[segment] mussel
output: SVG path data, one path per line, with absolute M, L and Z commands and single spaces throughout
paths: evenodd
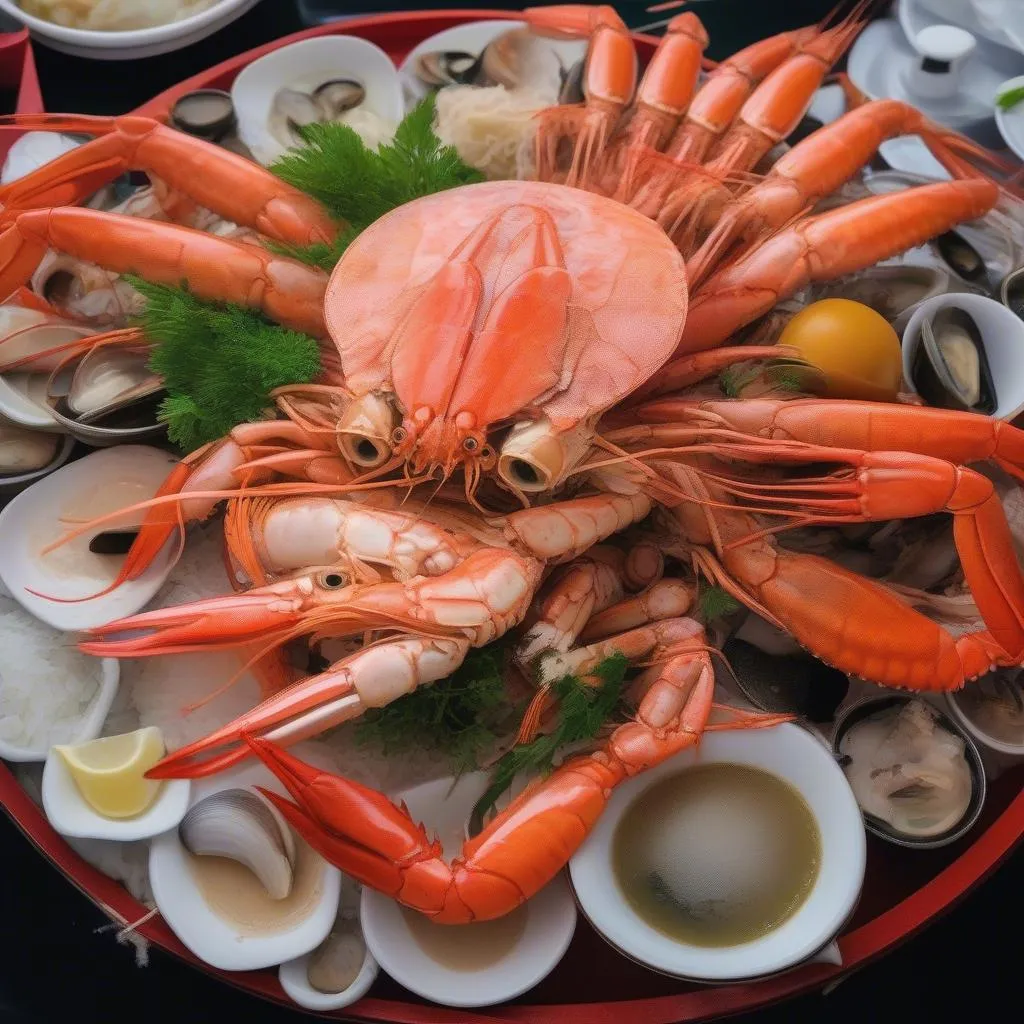
M 915 389 L 927 403 L 935 407 L 992 414 L 997 406 L 996 392 L 980 331 L 973 318 L 964 309 L 954 306 L 944 306 L 922 322 L 919 343 L 915 351 L 912 366 L 912 375 Z
M 1024 267 L 1020 267 L 1008 273 L 1000 284 L 999 293 L 1000 301 L 1018 317 L 1024 320 Z
M 942 258 L 955 273 L 968 282 L 984 281 L 987 272 L 985 262 L 979 251 L 959 233 L 951 230 L 939 235 L 935 240 L 935 244 Z
M 475 80 L 482 66 L 482 54 L 478 56 L 462 51 L 438 51 L 421 54 L 415 64 L 417 77 L 426 84 L 437 88 L 454 84 L 480 84 Z
M 234 106 L 229 93 L 215 89 L 200 89 L 188 93 L 180 98 L 173 106 L 170 115 L 170 122 L 179 130 L 207 141 L 218 142 L 234 129 L 236 122 Z
M 268 118 L 268 128 L 279 141 L 288 145 L 302 144 L 303 140 L 301 129 L 311 124 L 339 120 L 343 115 L 359 106 L 364 101 L 366 93 L 364 86 L 355 80 L 338 78 L 324 81 L 309 93 L 289 86 L 278 89 L 273 98 Z
M 311 95 L 322 111 L 325 119 L 334 120 L 344 113 L 360 105 L 366 97 L 365 89 L 359 82 L 349 79 L 333 79 L 325 82 L 318 86 Z

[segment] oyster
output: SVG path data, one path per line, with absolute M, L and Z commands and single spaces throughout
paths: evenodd
M 954 306 L 945 306 L 922 322 L 919 343 L 914 354 L 912 373 L 915 388 L 928 404 L 938 407 L 992 414 L 997 406 L 996 393 L 980 330 L 972 317 L 964 309 Z
M 296 860 L 295 840 L 290 828 L 276 809 L 253 791 L 231 788 L 212 794 L 192 806 L 182 820 L 178 830 L 182 845 L 193 855 L 222 857 L 237 861 L 252 871 L 273 899 L 284 899 L 291 891 Z

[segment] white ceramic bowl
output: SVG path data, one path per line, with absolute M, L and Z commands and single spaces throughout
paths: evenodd
M 308 953 L 317 947 L 329 933 L 337 915 L 342 877 L 337 868 L 324 863 L 319 903 L 307 917 L 289 930 L 266 935 L 244 936 L 209 908 L 197 886 L 188 865 L 188 856 L 175 828 L 155 838 L 151 843 L 149 862 L 150 881 L 156 904 L 163 918 L 185 946 L 203 961 L 220 970 L 231 971 L 256 970 L 279 965 Z M 248 788 L 256 785 L 287 796 L 285 789 L 264 765 L 249 765 L 193 782 L 189 807 L 215 792 L 233 788 Z
M 259 162 L 265 165 L 274 161 L 288 149 L 270 133 L 267 122 L 275 93 L 285 86 L 300 90 L 311 89 L 331 78 L 350 78 L 360 83 L 366 91 L 361 107 L 395 126 L 401 121 L 404 111 L 398 72 L 388 55 L 373 43 L 355 36 L 338 35 L 316 37 L 299 41 L 273 51 L 247 65 L 237 76 L 231 88 L 231 95 L 237 117 L 237 135 Z
M 379 974 L 379 965 L 367 946 L 362 966 L 356 977 L 348 988 L 338 993 L 327 993 L 319 991 L 311 986 L 308 979 L 308 965 L 312 952 L 281 965 L 278 974 L 280 983 L 286 994 L 298 1005 L 306 1009 L 322 1012 L 344 1008 L 359 1000 L 367 993 Z M 343 885 L 353 884 L 343 877 Z
M 400 905 L 391 898 L 368 888 L 363 888 L 360 917 L 366 943 L 384 971 L 410 991 L 439 1004 L 456 1007 L 482 1007 L 512 999 L 538 984 L 558 964 L 568 947 L 574 933 L 577 915 L 570 888 L 562 871 L 526 904 L 525 928 L 510 951 L 495 963 L 477 970 L 455 970 L 430 957 L 410 931 Z M 465 825 L 472 807 L 486 789 L 488 774 L 478 772 L 461 776 L 457 782 L 450 777 L 431 781 L 397 795 L 395 801 L 404 800 L 414 820 L 423 822 L 430 833 L 437 832 L 449 861 L 458 854 L 465 837 Z
M 120 841 L 132 841 L 146 839 L 177 827 L 189 806 L 190 781 L 186 779 L 165 780 L 155 800 L 143 813 L 127 819 L 113 819 L 99 814 L 83 798 L 63 758 L 55 749 L 51 747 L 44 769 L 42 783 L 43 807 L 49 822 L 58 833 L 75 838 L 90 838 Z
M 951 716 L 975 741 L 979 745 L 1010 757 L 1024 759 L 1024 743 L 1017 744 L 996 738 L 983 730 L 965 713 L 958 700 L 958 695 L 964 691 L 949 691 L 943 694 L 945 706 Z
M 570 876 L 580 907 L 597 931 L 624 954 L 663 973 L 693 980 L 724 982 L 754 978 L 783 971 L 815 955 L 830 943 L 854 910 L 865 875 L 866 843 L 861 813 L 841 769 L 821 742 L 796 725 L 787 724 L 768 730 L 721 732 L 704 735 L 700 745 L 619 786 L 591 835 L 570 862 Z M 612 864 L 612 839 L 626 809 L 651 785 L 688 767 L 717 763 L 743 764 L 766 770 L 792 785 L 806 801 L 818 822 L 822 846 L 820 869 L 813 888 L 798 910 L 771 933 L 757 940 L 729 948 L 700 947 L 677 942 L 649 925 L 632 909 L 615 880 Z
M 68 742 L 72 744 L 84 743 L 98 737 L 117 693 L 120 676 L 120 664 L 117 659 L 105 658 L 100 661 L 101 671 L 99 688 L 82 717 L 78 727 Z M 50 748 L 48 744 L 42 748 L 30 748 L 20 747 L 5 741 L 0 741 L 0 758 L 7 761 L 18 762 L 43 762 L 47 760 Z
M 118 485 L 126 486 L 124 505 L 153 496 L 177 461 L 164 450 L 140 446 L 124 445 L 99 450 L 46 476 L 15 497 L 0 513 L 0 545 L 4 553 L 0 561 L 0 577 L 18 602 L 33 615 L 62 632 L 88 629 L 140 611 L 162 586 L 173 567 L 174 537 L 144 574 L 99 597 L 91 597 L 113 581 L 123 560 L 110 556 L 109 564 L 80 575 L 64 558 L 37 555 L 39 550 L 61 533 L 59 518 L 76 496 L 102 492 Z M 74 602 L 50 600 L 42 595 L 88 599 Z M 119 527 L 115 520 L 97 528 L 95 533 Z M 124 524 L 141 522 L 142 513 L 133 513 Z M 87 537 L 77 542 L 87 547 Z
M 963 308 L 975 321 L 981 334 L 996 391 L 997 406 L 993 414 L 995 418 L 1008 421 L 1017 417 L 1024 409 L 1024 322 L 1000 302 L 985 296 L 961 293 L 936 296 L 922 303 L 911 318 L 903 334 L 902 343 L 903 374 L 906 387 L 915 391 L 912 373 L 913 359 L 920 340 L 921 325 L 925 318 L 948 306 Z
M 1019 159 L 1024 160 L 1024 100 L 1009 109 L 1005 110 L 997 104 L 995 108 L 995 121 L 1001 135 L 1007 145 Z M 1024 87 L 1024 74 L 1003 82 L 998 89 L 996 95 L 1000 95 L 1008 90 Z
M 119 32 L 86 30 L 61 26 L 28 14 L 13 0 L 0 0 L 0 10 L 27 27 L 33 38 L 60 52 L 76 56 L 107 60 L 128 60 L 152 56 L 177 50 L 203 39 L 224 27 L 252 8 L 260 0 L 222 0 L 205 10 L 176 22 L 154 27 Z

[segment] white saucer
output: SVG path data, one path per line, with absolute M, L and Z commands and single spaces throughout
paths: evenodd
M 1024 160 L 1024 100 L 1007 110 L 995 105 L 995 120 L 1000 133 L 1007 145 L 1019 159 Z M 1001 83 L 997 94 L 1001 94 L 1007 90 L 1024 87 L 1024 74 Z

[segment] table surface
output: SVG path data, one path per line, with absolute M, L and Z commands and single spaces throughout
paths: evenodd
M 0 968 L 0 1024 L 36 1024 L 40 1022 L 141 1022 L 157 1008 L 157 1020 L 210 1021 L 244 1020 L 248 1024 L 268 1024 L 296 1019 L 295 1014 L 239 993 L 155 950 L 146 968 L 136 967 L 132 949 L 118 946 L 109 932 L 97 933 L 108 919 L 64 879 L 6 819 L 0 819 L 0 848 L 3 852 L 0 892 L 6 940 Z M 943 919 L 884 959 L 851 976 L 827 995 L 814 994 L 763 1012 L 733 1018 L 743 1024 L 792 1024 L 799 1021 L 857 1022 L 913 1019 L 949 1021 L 985 997 L 1005 992 L 1014 998 L 1011 982 L 1020 976 L 1020 949 L 1012 927 L 1024 912 L 1024 851 L 1019 850 L 981 887 Z M 295 0 L 264 0 L 235 24 L 183 51 L 130 64 L 77 59 L 37 46 L 36 56 L 47 111 L 116 114 L 131 109 L 167 87 L 234 54 L 304 27 Z M 720 57 L 770 33 L 816 21 L 831 5 L 831 0 L 711 0 L 696 7 L 712 37 L 711 56 Z M 632 27 L 660 16 L 644 14 L 645 3 L 617 4 Z M 438 0 L 437 6 L 468 8 L 483 6 L 456 0 Z M 336 3 L 338 12 L 359 13 L 361 5 Z

